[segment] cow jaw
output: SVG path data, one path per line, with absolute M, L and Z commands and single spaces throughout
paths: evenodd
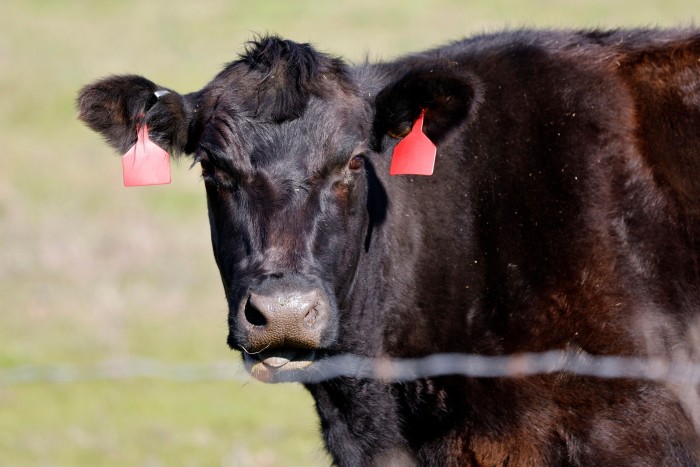
M 315 351 L 307 349 L 272 349 L 253 354 L 243 351 L 244 362 L 246 369 L 252 377 L 262 382 L 272 383 L 276 382 L 291 381 L 295 380 L 293 376 L 295 371 L 303 370 L 313 364 L 315 357 Z

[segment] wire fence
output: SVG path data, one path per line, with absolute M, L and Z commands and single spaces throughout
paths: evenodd
M 518 377 L 558 373 L 613 379 L 626 378 L 666 382 L 678 385 L 700 385 L 700 364 L 689 360 L 616 356 L 595 356 L 585 353 L 554 350 L 540 353 L 528 353 L 500 356 L 489 356 L 469 354 L 437 354 L 415 359 L 367 358 L 353 355 L 339 355 L 320 360 L 306 369 L 291 372 L 279 379 L 305 383 L 316 383 L 339 377 L 371 378 L 387 382 L 402 382 L 439 376 L 456 375 L 475 378 Z M 92 365 L 51 365 L 47 366 L 27 365 L 0 369 L 0 386 L 7 386 L 34 383 L 67 383 L 100 380 L 123 380 L 143 378 L 185 382 L 230 380 L 245 381 L 250 379 L 242 364 L 234 362 L 188 363 L 174 363 L 142 358 L 122 358 L 103 361 Z

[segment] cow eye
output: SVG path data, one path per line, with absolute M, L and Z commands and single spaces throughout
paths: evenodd
M 364 164 L 364 156 L 362 155 L 355 155 L 350 161 L 348 165 L 348 166 L 350 170 L 356 171 L 362 168 Z
M 194 164 L 199 163 L 201 170 L 201 176 L 205 183 L 219 189 L 227 190 L 234 187 L 234 178 L 228 171 L 220 168 L 205 155 L 203 155 L 195 159 Z

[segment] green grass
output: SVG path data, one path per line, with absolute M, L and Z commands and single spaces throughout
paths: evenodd
M 239 358 L 225 346 L 225 303 L 211 252 L 202 185 L 186 160 L 175 167 L 172 186 L 137 189 L 122 188 L 119 158 L 75 119 L 74 99 L 80 86 L 107 74 L 133 72 L 183 92 L 201 88 L 255 33 L 274 32 L 351 59 L 388 58 L 407 51 L 423 49 L 473 33 L 520 26 L 563 27 L 689 25 L 697 13 L 697 0 L 481 1 L 360 0 L 343 3 L 305 0 L 293 2 L 252 2 L 216 0 L 210 2 L 53 0 L 3 0 L 0 10 L 0 336 L 0 369 L 29 364 L 93 364 L 107 359 L 132 356 L 196 363 Z M 318 453 L 321 445 L 311 399 L 299 386 L 230 382 L 181 383 L 144 379 L 57 384 L 45 382 L 0 387 L 0 465 L 154 465 L 325 465 L 329 459 Z
M 29 384 L 16 391 L 0 390 L 3 414 L 0 418 L 0 448 L 4 465 L 102 465 L 106 466 L 171 465 L 203 466 L 230 465 L 307 465 L 315 461 L 327 463 L 316 430 L 310 403 L 300 387 L 214 382 L 176 383 L 170 382 L 133 380 L 124 382 L 90 382 L 66 384 Z M 272 422 L 283 413 L 283 423 Z

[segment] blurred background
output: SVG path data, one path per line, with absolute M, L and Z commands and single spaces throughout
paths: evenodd
M 260 466 L 327 465 L 312 400 L 298 384 L 270 386 L 248 381 L 241 369 L 224 381 L 204 371 L 183 381 L 174 376 L 102 378 L 94 368 L 111 363 L 153 361 L 163 365 L 188 365 L 201 369 L 220 361 L 236 365 L 240 357 L 226 347 L 226 306 L 211 252 L 203 187 L 196 169 L 190 170 L 186 159 L 173 168 L 172 186 L 123 189 L 119 157 L 76 119 L 74 100 L 80 86 L 111 73 L 135 73 L 182 92 L 198 90 L 242 49 L 242 44 L 256 33 L 276 33 L 354 61 L 392 58 L 402 53 L 424 49 L 474 33 L 520 27 L 690 26 L 700 10 L 698 0 L 520 0 L 428 1 L 406 0 L 357 0 L 343 4 L 326 1 L 177 1 L 3 0 L 0 4 L 0 465 L 113 466 Z M 84 372 L 85 378 L 55 376 L 61 368 Z

